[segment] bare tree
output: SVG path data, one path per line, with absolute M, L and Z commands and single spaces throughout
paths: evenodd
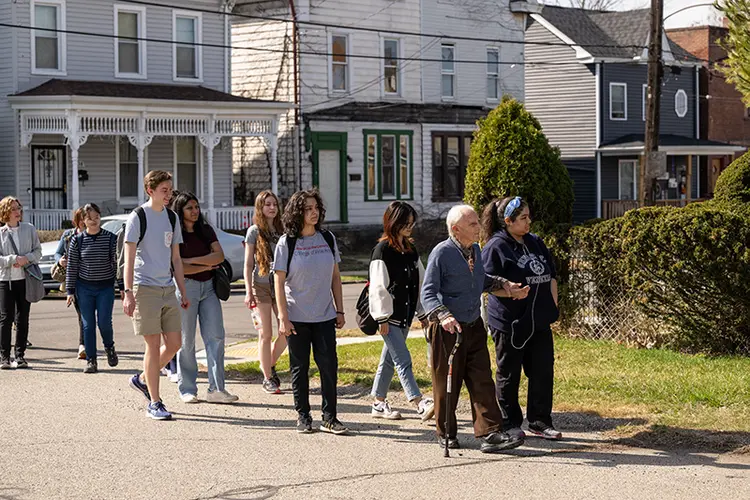
M 572 7 L 589 10 L 598 10 L 603 11 L 616 10 L 615 8 L 623 4 L 623 0 L 567 0 L 567 2 L 561 2 L 561 4 L 568 3 Z

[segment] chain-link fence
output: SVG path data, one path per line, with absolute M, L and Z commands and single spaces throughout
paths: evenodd
M 568 284 L 560 289 L 560 295 L 562 314 L 561 333 L 569 336 L 594 340 L 609 340 L 646 347 L 662 346 L 667 336 L 667 327 L 661 322 L 648 317 L 641 313 L 637 305 L 644 297 L 627 285 L 622 277 L 599 266 L 581 249 L 574 249 L 571 255 Z

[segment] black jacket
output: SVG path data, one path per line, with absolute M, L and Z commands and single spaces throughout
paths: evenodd
M 423 266 L 416 251 L 408 252 L 399 252 L 389 245 L 387 241 L 382 241 L 373 249 L 369 270 L 369 305 L 371 317 L 381 324 L 387 322 L 401 328 L 409 328 L 416 313 L 421 313 L 421 307 L 419 299 L 419 292 L 424 272 Z

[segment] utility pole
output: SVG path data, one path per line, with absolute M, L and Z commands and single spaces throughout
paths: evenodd
M 663 72 L 662 59 L 663 7 L 663 0 L 651 0 L 650 34 L 648 48 L 648 70 L 646 122 L 643 157 L 640 163 L 638 197 L 639 205 L 644 207 L 647 196 L 647 188 L 650 192 L 653 179 L 661 169 L 661 164 L 664 159 L 658 153 L 660 121 L 660 107 L 661 85 Z

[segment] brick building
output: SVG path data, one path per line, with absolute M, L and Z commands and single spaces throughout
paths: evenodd
M 700 138 L 730 143 L 750 148 L 750 109 L 743 104 L 740 94 L 732 84 L 726 82 L 724 76 L 715 66 L 726 56 L 726 50 L 720 46 L 719 40 L 727 34 L 728 29 L 720 26 L 698 26 L 694 27 L 667 30 L 669 38 L 695 56 L 705 61 L 700 72 Z M 701 159 L 707 164 L 702 165 L 701 196 L 712 194 L 716 179 L 723 169 L 734 159 L 730 156 L 715 156 Z

